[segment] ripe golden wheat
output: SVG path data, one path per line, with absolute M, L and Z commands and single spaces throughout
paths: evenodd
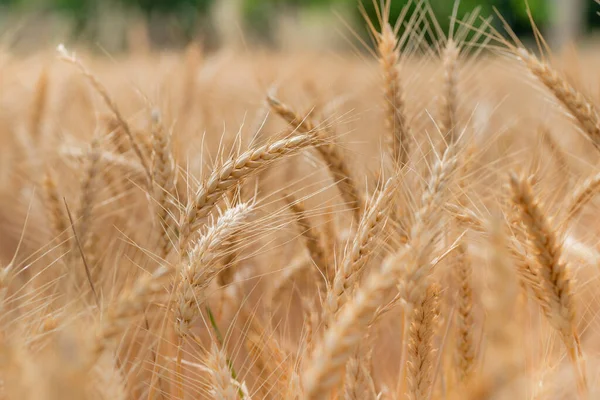
M 590 87 L 597 87 L 595 60 L 583 51 L 580 85 L 546 55 L 527 49 L 514 36 L 506 38 L 474 12 L 447 34 L 440 31 L 427 4 L 419 1 L 414 12 L 389 23 L 390 2 L 382 2 L 377 21 L 367 21 L 373 45 L 359 56 L 248 51 L 233 55 L 227 48 L 204 55 L 194 43 L 184 54 L 135 52 L 110 63 L 85 52 L 71 53 L 61 45 L 57 54 L 39 53 L 26 58 L 3 50 L 0 71 L 0 399 L 402 399 L 592 399 L 598 397 L 600 253 L 596 195 L 600 190 L 600 118 Z

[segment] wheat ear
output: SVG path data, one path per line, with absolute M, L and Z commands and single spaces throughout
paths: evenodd
M 309 133 L 313 132 L 321 138 L 322 142 L 316 149 L 319 153 L 326 164 L 337 186 L 342 197 L 352 211 L 356 222 L 360 221 L 361 214 L 364 207 L 364 200 L 358 187 L 350 172 L 346 159 L 336 144 L 330 141 L 325 141 L 325 135 L 321 130 L 316 128 L 314 123 L 309 117 L 303 118 L 289 107 L 273 97 L 269 95 L 268 102 L 273 110 L 293 127 L 302 133 Z
M 371 361 L 371 352 L 367 353 L 362 349 L 358 349 L 353 357 L 350 358 L 346 364 L 346 369 L 344 385 L 344 400 L 375 400 L 378 398 L 370 369 Z
M 562 248 L 557 236 L 534 194 L 529 179 L 518 177 L 515 173 L 511 173 L 509 181 L 512 194 L 512 202 L 518 209 L 521 220 L 527 232 L 529 242 L 540 268 L 539 272 L 550 303 L 550 309 L 547 315 L 550 323 L 559 333 L 566 346 L 569 357 L 574 364 L 578 377 L 578 387 L 582 394 L 587 393 L 587 385 L 585 373 L 581 359 L 582 355 L 576 323 L 576 311 L 572 289 L 572 281 L 567 263 L 562 259 Z
M 524 49 L 516 47 L 512 49 L 516 56 L 524 63 L 531 73 L 543 83 L 569 112 L 581 128 L 589 137 L 596 148 L 600 150 L 600 118 L 595 107 L 582 93 L 578 91 L 572 86 L 556 71 L 548 64 L 540 60 L 536 56 Z
M 55 179 L 51 173 L 47 170 L 43 183 L 43 185 L 45 196 L 44 196 L 48 214 L 48 218 L 51 224 L 53 236 L 57 242 L 61 243 L 60 238 L 67 230 L 67 226 L 66 217 L 64 211 L 63 204 L 60 199 Z M 69 245 L 69 241 L 67 240 L 66 244 L 61 244 L 61 247 L 65 247 L 68 252 L 70 250 Z
M 439 285 L 434 283 L 428 287 L 421 301 L 415 305 L 409 330 L 407 375 L 409 396 L 410 400 L 425 400 L 430 398 L 434 374 L 435 354 L 433 339 L 435 334 L 437 321 L 439 314 L 439 297 L 440 289 Z
M 200 305 L 204 300 L 204 290 L 217 275 L 220 269 L 216 267 L 216 262 L 223 253 L 223 247 L 232 234 L 239 230 L 254 208 L 252 203 L 241 203 L 236 206 L 227 210 L 217 219 L 215 223 L 209 226 L 189 252 L 189 260 L 181 271 L 181 281 L 176 291 L 175 310 L 175 328 L 178 335 L 183 337 L 189 333 L 190 328 L 200 309 Z
M 388 219 L 388 212 L 392 203 L 397 183 L 397 179 L 391 178 L 386 183 L 383 189 L 374 196 L 363 215 L 353 239 L 346 247 L 341 265 L 336 272 L 332 285 L 328 292 L 325 304 L 326 321 L 334 316 L 344 303 L 347 296 L 351 295 L 358 278 L 359 273 L 365 265 L 371 253 L 376 246 L 378 236 L 382 233 Z
M 75 57 L 75 54 L 69 54 L 65 47 L 61 44 L 57 49 L 62 60 L 77 67 L 80 72 L 97 92 L 114 115 L 118 123 L 122 128 L 130 142 L 131 145 L 135 153 L 144 169 L 148 180 L 148 185 L 152 180 L 152 175 L 147 161 L 135 138 L 129 125 L 124 118 L 115 103 L 109 95 L 105 86 L 82 64 L 80 60 Z
M 588 178 L 584 182 L 577 186 L 570 196 L 567 202 L 564 224 L 565 224 L 574 219 L 585 206 L 600 190 L 600 173 L 598 173 Z
M 165 133 L 160 120 L 160 115 L 156 111 L 152 113 L 152 130 L 153 148 L 152 167 L 153 165 L 154 198 L 158 223 L 161 228 L 159 246 L 159 256 L 163 258 L 167 256 L 171 243 L 169 233 L 172 225 L 169 213 L 170 205 L 169 196 L 173 195 L 176 184 L 176 169 L 171 147 L 170 138 L 169 134 Z
M 471 261 L 467 253 L 466 246 L 462 241 L 457 248 L 455 264 L 455 278 L 458 285 L 457 304 L 456 320 L 457 326 L 457 342 L 456 357 L 459 373 L 459 378 L 462 382 L 468 379 L 473 371 L 476 347 L 473 335 L 475 331 L 473 317 L 472 270 Z
M 81 197 L 77 217 L 79 225 L 78 232 L 80 242 L 85 250 L 89 250 L 90 242 L 90 235 L 92 234 L 93 212 L 97 201 L 98 187 L 97 182 L 99 173 L 100 149 L 99 139 L 95 137 L 92 141 L 88 155 L 87 166 L 86 171 L 81 183 Z
M 330 263 L 333 259 L 332 255 L 327 253 L 331 250 L 324 247 L 324 241 L 322 235 L 310 222 L 306 214 L 306 211 L 304 203 L 297 200 L 290 194 L 286 194 L 285 199 L 288 205 L 288 206 L 295 216 L 296 221 L 301 231 L 301 235 L 303 236 L 305 246 L 310 256 L 322 275 L 329 281 L 331 276 Z
M 246 335 L 246 347 L 252 358 L 252 366 L 258 373 L 260 380 L 260 397 L 266 398 L 274 396 L 284 398 L 287 393 L 290 379 L 291 367 L 288 362 L 286 353 L 277 338 L 276 332 L 271 328 L 269 324 L 261 320 L 258 315 L 252 313 L 248 305 L 243 305 L 241 312 L 248 325 L 248 331 Z
M 231 373 L 231 367 L 225 352 L 217 347 L 217 343 L 213 342 L 211 347 L 211 351 L 208 354 L 205 363 L 210 375 L 210 383 L 211 387 L 209 393 L 214 399 L 227 400 L 239 400 L 239 386 L 233 379 Z
M 395 285 L 403 267 L 410 257 L 406 249 L 396 256 L 393 262 L 384 262 L 380 270 L 371 274 L 361 287 L 357 289 L 354 295 L 338 313 L 323 335 L 320 341 L 316 344 L 310 358 L 306 360 L 305 368 L 302 377 L 305 399 L 327 399 L 329 393 L 333 387 L 337 386 L 342 378 L 344 366 L 349 358 L 353 355 L 356 348 L 362 339 L 378 307 L 382 301 L 383 294 Z
M 398 66 L 400 55 L 398 39 L 392 28 L 387 21 L 383 24 L 381 33 L 377 34 L 376 38 L 377 42 L 377 50 L 384 81 L 384 98 L 385 122 L 387 130 L 389 147 L 392 152 L 392 159 L 400 167 L 404 166 L 408 161 L 410 132 L 409 127 L 405 113 L 405 106 L 402 94 L 402 88 Z
M 420 297 L 425 290 L 424 286 L 435 265 L 432 261 L 431 253 L 434 245 L 441 231 L 443 224 L 441 212 L 447 194 L 447 190 L 458 164 L 458 156 L 456 152 L 456 144 L 450 144 L 445 151 L 442 158 L 438 160 L 434 166 L 426 187 L 421 196 L 419 208 L 414 212 L 414 221 L 410 228 L 409 235 L 409 242 L 413 246 L 429 250 L 419 252 L 418 256 L 422 258 L 415 262 L 410 264 L 415 269 L 407 269 L 400 283 L 399 291 L 402 298 L 410 304 L 417 304 Z
M 35 92 L 32 104 L 30 123 L 30 136 L 36 141 L 38 141 L 42 132 L 42 123 L 45 113 L 47 107 L 48 87 L 49 76 L 47 67 L 44 67 L 36 83 Z
M 234 156 L 213 170 L 210 175 L 200 186 L 185 213 L 185 217 L 180 230 L 180 241 L 182 245 L 188 240 L 190 235 L 201 226 L 201 220 L 207 216 L 224 193 L 243 179 L 262 170 L 272 162 L 285 156 L 293 154 L 316 143 L 315 135 L 309 134 L 300 134 L 266 144 L 262 146 L 250 148 L 238 156 Z
M 456 141 L 457 133 L 457 118 L 458 96 L 457 89 L 459 68 L 458 67 L 458 61 L 460 49 L 452 38 L 449 38 L 442 53 L 442 59 L 444 74 L 442 89 L 443 91 L 440 100 L 440 107 L 441 111 L 440 116 L 439 128 L 443 135 L 446 143 L 452 143 Z

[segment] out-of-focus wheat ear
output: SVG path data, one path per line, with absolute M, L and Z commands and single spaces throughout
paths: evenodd
M 485 226 L 489 239 L 488 245 L 489 251 L 489 267 L 488 290 L 481 292 L 481 302 L 486 311 L 486 320 L 483 326 L 483 333 L 486 338 L 485 359 L 491 368 L 493 373 L 501 374 L 514 369 L 520 370 L 523 364 L 522 354 L 516 354 L 515 349 L 519 349 L 518 336 L 520 335 L 516 318 L 506 319 L 506 315 L 514 316 L 517 311 L 517 299 L 519 292 L 517 278 L 514 273 L 514 267 L 512 263 L 502 222 L 498 217 L 485 222 Z M 505 282 L 501 288 L 496 282 Z
M 53 237 L 58 243 L 61 243 L 61 238 L 63 238 L 68 227 L 63 204 L 60 198 L 56 182 L 51 172 L 47 169 L 43 182 L 44 194 L 44 198 L 46 205 L 47 217 L 50 223 Z M 60 246 L 69 251 L 70 247 L 69 244 L 70 240 L 64 239 L 66 240 L 65 244 Z
M 134 136 L 134 135 L 129 125 L 108 93 L 106 88 L 98 79 L 98 78 L 89 71 L 74 54 L 69 54 L 66 48 L 61 43 L 57 49 L 60 56 L 60 59 L 75 66 L 97 92 L 114 115 L 116 120 L 123 130 L 129 140 L 134 151 L 145 171 L 148 183 L 149 186 L 152 181 L 152 175 L 149 164 Z
M 564 219 L 563 224 L 567 224 L 574 219 L 591 199 L 600 192 L 600 173 L 596 173 L 577 186 L 576 186 L 574 191 L 572 191 L 567 201 L 566 212 L 564 215 Z
M 295 281 L 299 279 L 305 274 L 312 271 L 311 267 L 312 263 L 304 253 L 291 260 L 283 266 L 283 271 L 272 282 L 270 286 L 270 291 L 265 306 L 267 315 L 272 315 L 275 310 L 275 306 L 281 298 L 285 298 L 284 295 L 290 293 L 290 287 Z
M 93 212 L 97 201 L 98 187 L 97 183 L 99 175 L 100 153 L 100 146 L 98 137 L 94 137 L 91 143 L 87 159 L 87 165 L 84 176 L 81 183 L 81 194 L 79 207 L 77 213 L 77 219 L 78 227 L 77 232 L 83 249 L 87 252 L 90 248 L 90 238 L 93 228 Z M 75 253 L 78 250 L 74 249 Z
M 454 271 L 456 283 L 458 286 L 456 315 L 457 335 L 456 361 L 458 365 L 458 375 L 460 381 L 466 381 L 470 377 L 473 370 L 475 358 L 476 346 L 474 338 L 475 331 L 473 314 L 472 271 L 471 261 L 467 253 L 466 243 L 461 242 L 457 248 Z
M 303 118 L 289 107 L 273 97 L 269 96 L 268 101 L 272 109 L 293 127 L 302 133 L 309 133 L 314 132 L 321 140 L 320 145 L 316 147 L 321 157 L 327 165 L 331 175 L 336 183 L 342 197 L 352 211 L 356 222 L 360 220 L 361 215 L 364 208 L 364 200 L 355 180 L 353 178 L 346 158 L 331 138 L 327 137 L 324 130 L 316 128 L 315 124 L 308 116 Z
M 0 311 L 4 312 L 5 305 L 5 301 L 7 296 L 8 290 L 12 276 L 12 266 L 10 263 L 9 265 L 0 267 Z
M 125 330 L 129 328 L 133 319 L 141 316 L 144 312 L 152 300 L 158 295 L 166 293 L 165 286 L 172 280 L 173 268 L 166 265 L 162 265 L 155 270 L 152 274 L 147 274 L 140 277 L 136 280 L 132 287 L 122 292 L 117 298 L 113 304 L 108 304 L 102 313 L 96 328 L 96 335 L 92 340 L 89 363 L 91 368 L 99 358 Z
M 260 390 L 259 388 L 260 397 L 271 397 L 286 398 L 286 393 L 288 389 L 291 370 L 286 352 L 282 347 L 278 339 L 275 331 L 266 323 L 246 304 L 241 308 L 241 313 L 248 327 L 245 344 L 248 351 L 252 359 L 252 366 L 256 371 L 259 378 Z
M 402 86 L 399 69 L 400 50 L 397 36 L 389 23 L 386 20 L 382 25 L 381 33 L 376 34 L 377 50 L 379 61 L 382 71 L 384 83 L 384 101 L 385 121 L 388 147 L 392 153 L 392 159 L 401 169 L 408 161 L 410 132 L 405 109 L 405 104 L 403 99 Z
M 547 316 L 551 325 L 558 331 L 566 346 L 569 357 L 573 363 L 578 377 L 578 387 L 583 397 L 587 392 L 587 381 L 583 363 L 576 318 L 576 310 L 569 267 L 562 257 L 562 246 L 556 233 L 534 193 L 529 179 L 511 173 L 509 179 L 513 203 L 519 211 L 520 218 L 526 229 L 529 243 L 540 267 L 539 272 L 550 303 L 550 312 Z
M 327 139 L 324 143 L 316 148 L 319 153 L 327 165 L 331 175 L 335 182 L 342 197 L 346 203 L 347 207 L 352 211 L 356 224 L 360 220 L 364 207 L 365 201 L 357 184 L 350 171 L 347 159 L 336 144 L 332 140 L 332 138 L 326 138 L 324 132 L 320 138 Z
M 449 38 L 443 50 L 442 54 L 443 72 L 444 76 L 442 88 L 442 94 L 440 97 L 440 115 L 439 128 L 444 137 L 445 143 L 452 143 L 456 141 L 457 137 L 457 121 L 458 99 L 458 91 L 457 87 L 459 78 L 459 68 L 458 63 L 459 59 L 460 49 L 454 39 Z
M 332 284 L 328 291 L 324 306 L 326 314 L 325 319 L 327 321 L 334 316 L 343 305 L 345 301 L 351 294 L 362 270 L 366 264 L 371 253 L 376 247 L 379 238 L 385 227 L 398 183 L 398 179 L 390 178 L 382 189 L 374 194 L 363 215 L 353 239 L 347 244 L 341 265 L 337 270 Z
M 199 306 L 205 299 L 204 291 L 220 271 L 216 264 L 223 252 L 223 247 L 232 234 L 239 230 L 254 209 L 251 203 L 241 203 L 237 206 L 226 210 L 214 223 L 209 226 L 189 252 L 189 260 L 182 269 L 180 282 L 176 290 L 174 305 L 175 321 L 175 331 L 181 338 L 187 335 L 198 314 Z
M 334 270 L 331 267 L 331 262 L 333 258 L 332 254 L 330 253 L 331 249 L 325 249 L 322 234 L 313 226 L 306 214 L 305 206 L 303 202 L 299 201 L 291 194 L 286 194 L 285 199 L 288 206 L 293 213 L 295 217 L 296 222 L 300 228 L 305 244 L 310 256 L 322 275 L 329 281 L 332 279 Z
M 315 132 L 316 130 L 315 124 L 309 116 L 303 117 L 298 114 L 287 105 L 283 103 L 272 95 L 267 95 L 267 101 L 272 110 L 287 122 L 291 126 L 300 133 L 308 133 Z
M 378 398 L 370 369 L 372 354 L 372 352 L 366 352 L 361 348 L 356 351 L 354 356 L 350 358 L 346 364 L 346 370 L 344 384 L 344 400 L 375 400 Z
M 541 60 L 525 49 L 513 46 L 510 47 L 515 55 L 528 69 L 556 98 L 571 115 L 579 126 L 587 135 L 596 148 L 600 151 L 600 117 L 596 108 L 584 95 L 574 87 L 546 62 Z
M 43 120 L 47 106 L 49 75 L 48 68 L 44 67 L 36 83 L 33 101 L 32 103 L 30 119 L 30 126 L 29 126 L 31 138 L 36 142 L 38 142 L 42 133 L 42 126 Z
M 543 144 L 549 149 L 553 157 L 556 161 L 558 165 L 560 172 L 568 175 L 570 169 L 570 165 L 567 156 L 564 151 L 561 147 L 559 143 L 557 143 L 552 134 L 548 128 L 542 125 L 539 129 L 539 133 L 542 139 Z
M 415 400 L 425 400 L 430 398 L 430 394 L 433 388 L 433 382 L 436 353 L 434 346 L 434 337 L 436 333 L 438 316 L 439 316 L 439 302 L 440 286 L 434 282 L 427 289 L 420 303 L 415 305 L 410 323 L 407 351 L 408 351 L 407 370 L 408 394 L 410 399 Z
M 176 180 L 176 167 L 172 152 L 170 138 L 169 134 L 165 132 L 160 119 L 160 115 L 156 109 L 152 113 L 152 134 L 153 150 L 152 154 L 153 182 L 153 189 L 157 220 L 160 231 L 159 243 L 158 248 L 160 257 L 164 258 L 168 255 L 171 245 L 171 238 L 170 233 L 172 229 L 173 221 L 169 212 L 171 208 L 171 203 L 168 199 L 175 194 Z
M 210 383 L 211 387 L 209 393 L 213 399 L 232 400 L 240 400 L 239 391 L 239 385 L 232 377 L 230 363 L 224 350 L 219 348 L 217 344 L 213 341 L 210 352 L 207 355 L 205 363 L 210 376 Z
M 544 282 L 537 267 L 531 259 L 526 255 L 521 254 L 513 250 L 512 252 L 515 259 L 517 272 L 524 289 L 528 291 L 542 311 L 543 314 L 550 317 L 552 310 L 550 302 L 550 298 L 545 288 Z
M 284 157 L 297 153 L 303 149 L 316 143 L 316 137 L 312 134 L 301 134 L 271 142 L 261 146 L 250 148 L 237 156 L 233 156 L 222 164 L 214 168 L 209 177 L 202 183 L 185 210 L 184 218 L 180 225 L 180 249 L 184 248 L 191 235 L 201 226 L 202 219 L 208 215 L 222 196 L 243 179 L 261 171 L 273 162 Z
M 99 118 L 108 139 L 115 151 L 119 154 L 125 154 L 131 147 L 129 143 L 129 139 L 123 134 L 122 127 L 118 121 L 113 114 L 103 114 Z

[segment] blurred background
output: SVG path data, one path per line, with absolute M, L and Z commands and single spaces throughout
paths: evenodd
M 368 14 L 374 16 L 373 0 L 0 0 L 0 39 L 19 50 L 28 51 L 66 41 L 70 44 L 93 44 L 92 48 L 115 52 L 125 51 L 133 47 L 140 49 L 175 48 L 184 46 L 191 41 L 197 41 L 208 49 L 222 45 L 243 46 L 258 44 L 282 49 L 291 48 L 333 48 L 347 46 L 353 31 L 361 35 L 366 35 L 364 20 L 359 11 L 358 3 L 362 2 Z M 594 40 L 595 32 L 600 29 L 600 6 L 593 0 L 527 0 L 534 18 L 555 49 L 576 41 Z M 520 36 L 527 38 L 531 31 L 524 0 L 461 0 L 459 8 L 459 18 L 479 6 L 481 16 L 493 15 L 495 7 Z M 429 0 L 442 28 L 447 31 L 454 2 L 450 0 Z M 408 0 L 394 0 L 392 4 L 392 19 L 396 18 Z

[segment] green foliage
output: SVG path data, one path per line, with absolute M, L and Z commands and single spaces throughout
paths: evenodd
M 173 13 L 177 13 L 183 10 L 194 10 L 197 12 L 206 12 L 206 11 L 214 0 L 119 0 L 120 2 L 132 7 L 136 7 L 148 13 L 152 12 Z
M 489 0 L 485 1 L 477 0 L 462 0 L 459 4 L 457 15 L 458 20 L 463 19 L 466 14 L 471 12 L 476 9 L 480 10 L 479 14 L 483 17 L 495 16 L 494 9 L 498 11 L 513 27 L 517 33 L 526 33 L 530 25 L 525 0 Z M 436 16 L 437 21 L 445 32 L 448 32 L 451 21 L 451 17 L 454 6 L 454 1 L 450 0 L 430 0 L 429 2 Z M 543 25 L 548 22 L 549 6 L 547 0 L 527 0 L 534 19 L 538 25 Z M 395 22 L 403 9 L 409 1 L 406 0 L 392 1 L 391 9 L 390 22 Z M 376 21 L 376 12 L 372 0 L 360 0 L 365 8 L 370 19 Z M 412 10 L 415 8 L 414 1 L 410 1 Z

